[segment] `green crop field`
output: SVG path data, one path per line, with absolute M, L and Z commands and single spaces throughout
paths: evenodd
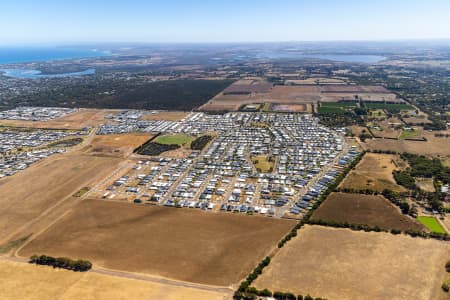
M 348 108 L 354 108 L 357 106 L 355 102 L 323 102 L 319 105 L 321 105 L 321 107 L 331 107 Z
M 322 102 L 318 108 L 318 113 L 321 114 L 343 114 L 347 111 L 351 111 L 354 108 L 356 108 L 356 103 L 352 102 Z
M 407 139 L 420 138 L 421 134 L 421 132 L 417 130 L 403 130 L 399 137 L 401 139 Z
M 446 233 L 445 229 L 443 228 L 435 217 L 421 216 L 420 216 L 417 218 L 419 222 L 420 222 L 431 231 L 437 233 Z
M 173 135 L 165 135 L 157 137 L 154 141 L 156 143 L 168 145 L 181 145 L 186 144 L 192 141 L 192 138 L 189 136 L 182 134 L 177 134 Z
M 373 118 L 382 118 L 386 117 L 386 113 L 382 110 L 381 109 L 377 109 L 375 110 L 370 110 L 370 116 Z
M 372 109 L 382 109 L 390 111 L 410 110 L 414 110 L 414 107 L 410 105 L 406 104 L 387 103 L 383 103 L 379 102 L 381 103 L 366 103 L 364 104 L 367 108 Z
M 271 105 L 273 104 L 269 103 L 265 102 L 267 103 L 264 103 L 261 110 L 264 112 L 269 112 L 271 109 Z
M 321 106 L 319 107 L 318 108 L 318 113 L 321 114 L 344 114 L 346 111 L 343 109 L 339 107 L 325 107 Z

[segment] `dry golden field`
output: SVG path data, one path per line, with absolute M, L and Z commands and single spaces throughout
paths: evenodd
M 435 137 L 435 134 L 440 132 L 433 132 L 423 131 L 422 134 L 428 141 L 416 141 L 400 140 L 378 139 L 367 140 L 363 145 L 368 149 L 373 150 L 386 150 L 395 151 L 399 153 L 407 152 L 416 154 L 421 155 L 446 157 L 450 156 L 450 138 L 441 138 Z M 439 133 L 450 133 L 450 129 L 446 131 L 442 131 Z
M 76 153 L 63 153 L 54 155 L 39 162 L 13 176 L 0 180 L 0 243 L 11 234 L 18 231 L 24 226 L 32 230 L 34 229 L 26 224 L 38 218 L 41 214 L 50 209 L 60 201 L 74 194 L 83 187 L 92 185 L 97 180 L 108 175 L 117 167 L 121 160 L 117 158 L 110 158 L 98 157 Z
M 134 150 L 136 148 L 144 143 L 154 136 L 153 134 L 145 133 L 134 133 L 130 134 L 124 134 L 102 135 L 97 135 L 92 139 L 91 143 L 84 148 L 83 151 L 97 155 L 109 155 L 123 157 L 130 155 Z
M 223 286 L 227 286 L 237 283 L 247 275 L 262 258 L 269 254 L 279 240 L 295 225 L 294 221 L 255 216 L 237 215 L 197 211 L 196 210 L 137 205 L 125 203 L 109 202 L 105 200 L 85 200 L 78 205 L 74 211 L 28 244 L 18 254 L 27 257 L 35 253 L 43 253 L 55 256 L 77 257 L 90 260 L 95 265 L 113 269 L 151 274 L 184 281 Z
M 400 186 L 396 183 L 392 173 L 395 170 L 399 170 L 395 163 L 395 162 L 401 159 L 396 155 L 370 153 L 366 153 L 363 158 L 358 164 L 355 169 L 351 171 L 340 185 L 339 188 L 350 188 L 360 190 L 368 189 L 381 192 L 385 189 L 401 192 L 405 191 L 404 187 Z
M 0 120 L 0 125 L 15 126 L 21 127 L 38 128 L 66 129 L 80 129 L 86 127 L 98 126 L 99 124 L 107 123 L 104 117 L 109 114 L 118 112 L 118 110 L 92 109 L 80 109 L 76 112 L 53 120 L 47 121 L 35 121 L 13 120 Z
M 150 300 L 158 300 L 162 299 L 175 300 L 195 299 L 202 300 L 222 300 L 229 299 L 229 295 L 213 291 L 209 291 L 163 284 L 159 283 L 99 274 L 92 272 L 81 273 L 58 269 L 54 269 L 47 266 L 38 266 L 4 260 L 0 262 L 0 298 L 5 300 L 28 299 L 49 299 L 106 300 L 115 300 L 130 299 L 137 300 L 141 299 Z
M 433 240 L 417 238 L 401 235 L 396 236 L 388 233 L 365 232 L 317 226 L 307 226 L 300 230 L 298 236 L 294 238 L 284 246 L 254 283 L 255 287 L 259 289 L 267 288 L 273 291 L 290 291 L 294 293 L 310 294 L 316 297 L 324 297 L 330 299 L 435 299 L 442 294 L 440 286 L 444 278 L 445 270 L 444 266 L 449 257 L 450 243 Z

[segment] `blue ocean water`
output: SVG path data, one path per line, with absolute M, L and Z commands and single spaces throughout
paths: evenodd
M 38 70 L 22 69 L 0 69 L 0 74 L 9 77 L 25 79 L 51 78 L 56 78 L 72 76 L 79 76 L 90 75 L 95 74 L 96 70 L 94 69 L 88 69 L 83 71 L 66 73 L 54 74 L 41 74 L 42 72 Z
M 50 78 L 54 78 L 72 76 L 82 76 L 95 74 L 96 70 L 94 69 L 88 69 L 83 71 L 77 72 L 54 74 L 49 75 L 45 74 L 41 74 L 41 71 L 37 70 L 18 68 L 1 68 L 1 64 L 9 64 L 33 62 L 46 61 L 50 61 L 66 59 L 71 59 L 97 57 L 108 55 L 107 52 L 98 51 L 94 49 L 80 48 L 64 48 L 60 47 L 50 48 L 19 48 L 8 47 L 4 48 L 0 48 L 0 74 L 9 77 L 27 79 Z
M 94 49 L 82 48 L 65 48 L 59 47 L 49 48 L 26 48 L 7 47 L 3 48 L 0 48 L 0 64 L 8 64 L 29 62 L 42 61 L 46 61 L 66 59 L 82 58 L 93 57 L 98 57 L 108 55 L 106 52 L 100 51 Z

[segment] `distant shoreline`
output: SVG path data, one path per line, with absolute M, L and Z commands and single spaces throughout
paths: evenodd
M 0 65 L 8 65 L 28 63 L 47 62 L 62 60 L 92 58 L 101 57 L 110 55 L 110 53 L 90 48 L 61 48 L 57 47 L 51 48 L 52 47 L 40 48 L 0 48 Z

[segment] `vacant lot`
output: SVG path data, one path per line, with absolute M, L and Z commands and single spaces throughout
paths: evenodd
M 415 220 L 402 214 L 399 209 L 389 202 L 388 200 L 381 196 L 341 193 L 332 193 L 322 205 L 314 212 L 313 219 L 340 222 L 346 222 L 356 224 L 366 224 L 372 226 L 378 226 L 385 229 L 391 229 L 393 228 L 403 230 L 411 229 L 418 230 L 426 230 L 421 224 Z
M 271 106 L 271 111 L 278 112 L 309 112 L 309 114 L 312 110 L 312 108 L 311 104 L 275 104 Z
M 116 158 L 112 158 L 96 157 L 88 155 L 66 153 L 61 155 L 55 155 L 39 162 L 27 169 L 13 176 L 0 180 L 0 241 L 1 241 L 34 219 L 61 200 L 72 195 L 81 189 L 82 187 L 89 186 L 97 180 L 109 174 L 118 165 L 121 160 Z
M 103 135 L 98 135 L 94 137 L 90 144 L 83 150 L 89 153 L 93 153 L 99 155 L 103 155 L 126 156 L 132 153 L 134 149 L 143 144 L 153 136 L 152 134 L 144 133 L 135 133 L 131 134 L 125 134 Z
M 33 122 L 34 121 L 12 120 L 0 120 L 0 125 L 16 126 L 20 127 L 41 128 L 66 129 L 79 129 L 87 127 L 97 126 L 104 123 L 107 123 L 104 117 L 111 113 L 117 113 L 117 110 L 84 109 L 81 109 L 76 112 L 62 117 L 57 119 L 44 122 L 39 121 Z
M 81 257 L 90 260 L 96 265 L 114 269 L 153 274 L 185 281 L 226 286 L 239 282 L 263 258 L 296 222 L 292 221 L 253 216 L 235 215 L 151 206 L 140 206 L 124 203 L 116 203 L 97 200 L 87 200 L 80 203 L 73 213 L 69 215 L 22 249 L 20 255 L 29 256 L 35 253 L 44 253 L 56 256 Z
M 274 162 L 269 156 L 265 155 L 258 155 L 260 156 L 256 156 L 252 157 L 252 161 L 254 165 L 258 172 L 263 173 L 268 173 L 272 172 L 274 166 Z
M 399 159 L 397 155 L 366 153 L 363 158 L 358 164 L 354 171 L 353 169 L 341 184 L 340 188 L 350 188 L 360 190 L 368 189 L 381 192 L 385 189 L 401 192 L 406 190 L 401 186 L 397 185 L 391 173 L 399 168 L 393 163 Z
M 99 274 L 92 272 L 82 273 L 50 268 L 46 266 L 39 266 L 7 261 L 0 261 L 0 294 L 2 299 L 77 299 L 81 300 L 88 299 L 106 299 L 110 300 L 129 299 L 141 299 L 152 300 L 167 299 L 176 300 L 183 299 L 216 300 L 227 299 L 227 295 L 216 292 L 203 291 L 191 288 L 180 287 L 138 280 Z
M 163 111 L 158 113 L 145 115 L 140 119 L 145 120 L 153 120 L 158 121 L 162 120 L 171 121 L 177 121 L 181 120 L 189 115 L 189 112 L 175 111 Z
M 272 290 L 291 291 L 295 293 L 310 294 L 331 299 L 436 299 L 440 291 L 440 286 L 444 277 L 444 266 L 447 260 L 450 247 L 448 243 L 432 240 L 413 238 L 404 235 L 396 236 L 386 233 L 365 232 L 316 226 L 307 226 L 299 231 L 299 235 L 286 244 L 274 258 L 269 266 L 255 282 L 255 286 L 260 289 L 265 288 Z

